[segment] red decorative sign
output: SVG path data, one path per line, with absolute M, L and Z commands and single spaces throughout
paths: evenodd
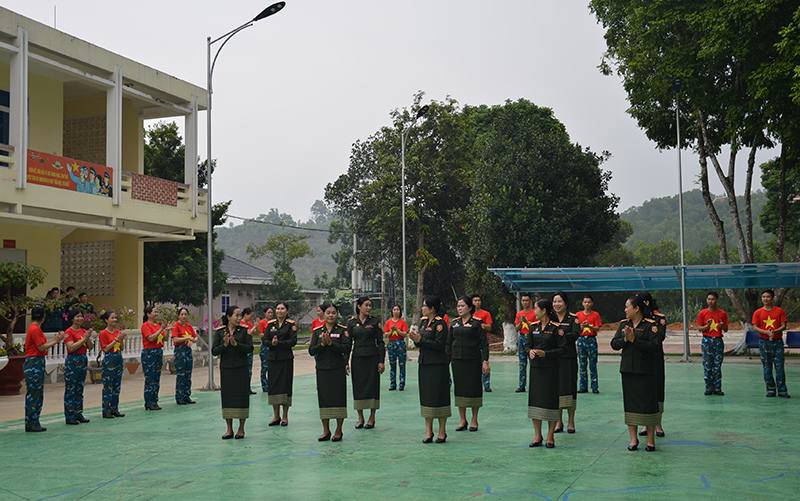
M 27 179 L 29 183 L 44 185 L 89 194 L 112 197 L 112 188 L 111 181 L 113 177 L 112 169 L 108 167 L 32 150 L 28 150 Z

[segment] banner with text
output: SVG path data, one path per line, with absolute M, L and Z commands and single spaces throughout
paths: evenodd
M 27 179 L 29 183 L 44 185 L 89 194 L 112 197 L 112 169 L 108 167 L 67 158 L 51 154 L 28 150 Z

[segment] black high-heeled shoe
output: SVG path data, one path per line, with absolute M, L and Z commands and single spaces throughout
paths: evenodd
M 321 442 L 327 441 L 331 440 L 331 433 L 329 433 L 323 436 L 319 437 L 318 436 L 318 441 Z
M 465 425 L 461 426 L 458 426 L 455 430 L 456 432 L 465 431 L 467 428 L 467 426 Z
M 539 441 L 530 442 L 529 447 L 533 448 L 534 447 L 538 447 L 542 446 L 543 440 L 544 439 L 540 439 Z
M 645 450 L 649 452 L 655 451 L 656 450 L 656 446 L 655 445 L 651 446 L 650 445 L 646 445 Z
M 644 427 L 638 434 L 640 436 L 645 436 L 647 435 L 647 431 Z
M 638 449 L 639 442 L 637 440 L 637 443 L 633 445 L 628 445 L 628 450 L 631 451 L 637 451 Z
M 545 444 L 546 448 L 554 448 L 556 444 L 548 442 Z
M 665 437 L 665 432 L 661 431 L 662 432 L 656 431 L 655 433 L 657 437 Z
M 359 423 L 355 425 L 355 429 L 363 429 L 365 425 L 364 423 Z
M 429 438 L 424 438 L 422 441 L 422 443 L 427 444 L 433 443 L 433 437 L 427 437 Z
M 267 425 L 271 427 L 273 426 L 277 426 L 280 425 L 281 421 L 280 419 L 277 419 L 272 421 Z
M 331 440 L 333 442 L 337 442 L 342 441 L 343 437 L 343 435 L 339 435 L 337 436 L 333 436 Z
M 439 444 L 441 443 L 445 443 L 447 438 L 447 434 L 446 433 L 444 438 L 436 438 L 435 443 Z

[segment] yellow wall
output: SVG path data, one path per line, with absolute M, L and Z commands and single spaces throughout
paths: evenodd
M 114 296 L 90 296 L 89 299 L 98 311 L 105 304 L 113 308 L 126 307 L 134 309 L 139 316 L 143 309 L 143 243 L 139 242 L 138 237 L 99 231 L 77 229 L 63 239 L 63 243 L 114 240 L 115 265 L 114 270 L 115 277 Z
M 10 66 L 4 63 L 0 63 L 0 88 L 8 92 L 10 89 Z
M 43 297 L 49 289 L 60 286 L 61 256 L 61 230 L 55 228 L 0 224 L 0 233 L 3 239 L 15 240 L 17 249 L 26 251 L 27 264 L 41 266 L 47 270 L 47 276 L 44 283 L 35 289 L 29 289 L 28 294 L 33 297 Z
M 63 135 L 63 86 L 61 82 L 29 72 L 29 96 L 30 106 L 29 110 L 30 130 L 29 148 L 34 150 L 57 155 L 62 155 Z

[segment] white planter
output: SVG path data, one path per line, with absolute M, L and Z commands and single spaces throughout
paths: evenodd
M 0 356 L 0 370 L 1 370 L 7 366 L 9 360 L 7 356 Z

